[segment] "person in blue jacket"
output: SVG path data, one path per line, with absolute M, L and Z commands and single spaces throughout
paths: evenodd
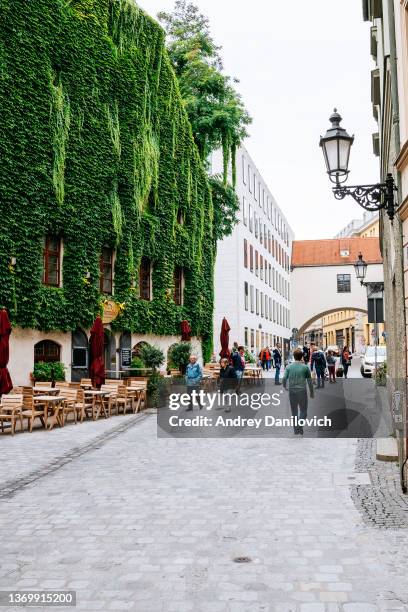
M 191 355 L 189 359 L 189 363 L 186 369 L 185 380 L 187 388 L 187 391 L 190 395 L 190 402 L 189 406 L 186 411 L 193 411 L 193 400 L 191 395 L 194 390 L 199 390 L 201 384 L 202 378 L 202 369 L 200 365 L 197 360 L 197 356 Z M 200 410 L 203 407 L 198 399 Z

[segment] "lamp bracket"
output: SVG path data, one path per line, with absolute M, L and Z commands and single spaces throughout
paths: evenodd
M 395 199 L 394 194 L 397 189 L 392 175 L 388 173 L 385 183 L 381 183 L 368 185 L 350 186 L 343 186 L 338 184 L 333 189 L 334 197 L 338 200 L 344 199 L 347 195 L 351 195 L 356 202 L 364 209 L 370 211 L 377 211 L 385 209 L 391 222 L 393 220 L 395 212 Z

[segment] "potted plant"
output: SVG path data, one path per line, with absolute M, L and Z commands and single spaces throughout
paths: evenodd
M 174 345 L 170 348 L 169 357 L 169 365 L 173 366 L 178 369 L 179 369 L 182 374 L 185 374 L 187 365 L 188 365 L 191 354 L 192 348 L 190 342 L 181 342 Z
M 154 346 L 147 344 L 140 348 L 140 357 L 146 367 L 151 370 L 149 377 L 147 388 L 148 396 L 148 406 L 158 408 L 161 394 L 165 386 L 165 378 L 158 372 L 158 368 L 165 362 L 165 356 L 162 350 Z
M 43 362 L 41 361 L 34 364 L 34 369 L 31 377 L 34 383 L 38 381 L 40 382 L 51 381 L 54 387 L 56 381 L 65 381 L 65 365 L 61 362 Z

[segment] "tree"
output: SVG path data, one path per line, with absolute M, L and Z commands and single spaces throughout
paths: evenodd
M 220 53 L 221 47 L 216 45 L 211 35 L 208 20 L 195 5 L 184 0 L 176 0 L 173 13 L 160 12 L 158 16 L 167 33 L 167 48 L 180 84 L 180 89 L 192 127 L 193 135 L 203 162 L 206 163 L 211 152 L 219 148 L 223 150 L 223 183 L 227 188 L 227 170 L 230 159 L 232 163 L 232 182 L 235 187 L 235 151 L 247 134 L 246 128 L 252 120 L 245 108 L 241 97 L 232 85 L 238 81 L 224 74 Z
M 216 175 L 208 178 L 212 192 L 214 211 L 214 239 L 219 240 L 231 234 L 237 219 L 237 213 L 240 207 L 239 199 L 233 187 L 229 184 L 225 185 L 220 176 Z

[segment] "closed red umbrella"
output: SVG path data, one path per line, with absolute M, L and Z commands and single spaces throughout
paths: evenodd
M 104 333 L 103 324 L 101 319 L 98 315 L 91 330 L 90 345 L 90 353 L 91 357 L 90 374 L 93 386 L 99 388 L 105 381 L 104 349 Z
M 5 309 L 0 311 L 0 395 L 9 393 L 13 387 L 12 381 L 7 367 L 9 360 L 9 339 L 11 332 L 11 326 L 7 312 Z
M 188 321 L 184 319 L 181 323 L 181 328 L 182 336 L 181 340 L 184 341 L 190 341 L 191 339 L 191 335 L 192 331 Z
M 219 354 L 221 358 L 230 358 L 229 343 L 229 335 L 230 327 L 228 322 L 224 316 L 222 323 L 220 336 L 221 350 Z

